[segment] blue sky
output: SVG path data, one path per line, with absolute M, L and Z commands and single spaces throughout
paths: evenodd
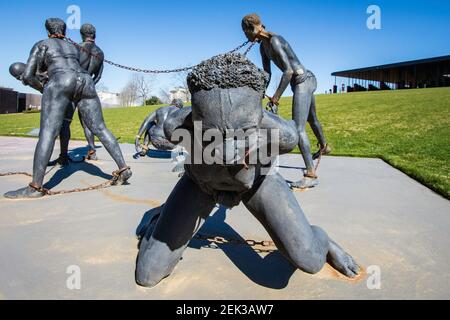
M 47 17 L 59 17 L 65 20 L 70 16 L 66 12 L 68 5 L 78 5 L 81 10 L 81 23 L 90 22 L 97 26 L 98 36 L 97 43 L 104 51 L 107 58 L 120 63 L 149 68 L 174 68 L 193 64 L 230 49 L 245 41 L 240 25 L 241 18 L 247 13 L 256 12 L 261 16 L 268 30 L 284 36 L 290 43 L 305 66 L 316 74 L 319 84 L 318 93 L 323 92 L 335 83 L 330 73 L 339 70 L 450 54 L 450 1 L 434 0 L 423 1 L 407 0 L 371 1 L 343 0 L 339 1 L 317 0 L 235 0 L 219 1 L 213 0 L 129 1 L 17 1 L 0 1 L 0 24 L 2 47 L 0 51 L 0 85 L 13 88 L 23 92 L 31 92 L 8 74 L 8 66 L 15 61 L 26 61 L 30 49 L 35 42 L 46 37 L 44 22 Z M 119 92 L 130 77 L 130 73 L 106 66 L 102 83 L 111 91 Z M 382 30 L 370 30 L 366 27 L 367 7 L 374 4 L 381 8 Z M 155 83 L 154 93 L 158 93 L 159 88 L 168 89 L 176 85 L 178 80 L 171 76 L 159 76 Z M 261 64 L 258 50 L 253 49 L 249 56 L 257 65 Z M 76 40 L 80 39 L 78 30 L 68 30 L 68 36 Z M 269 94 L 274 93 L 275 83 L 271 84 Z M 280 78 L 275 72 L 274 79 Z M 290 88 L 285 93 L 291 95 Z

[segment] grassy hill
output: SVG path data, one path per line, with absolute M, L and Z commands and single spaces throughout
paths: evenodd
M 328 140 L 333 149 L 333 155 L 371 157 L 379 157 L 437 192 L 450 199 L 450 88 L 427 89 L 357 93 L 333 95 L 317 95 L 317 111 Z M 128 107 L 130 108 L 108 109 L 104 110 L 104 115 L 107 125 L 121 141 L 132 143 L 140 125 L 146 115 L 158 107 Z M 31 129 L 39 127 L 39 114 L 0 115 L 0 135 L 25 136 Z M 280 113 L 283 117 L 290 118 L 291 112 L 291 98 L 282 98 L 280 106 Z M 77 139 L 84 139 L 77 117 L 72 126 L 72 138 Z M 316 143 L 310 130 L 312 146 Z

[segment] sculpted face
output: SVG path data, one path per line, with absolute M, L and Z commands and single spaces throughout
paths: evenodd
M 238 88 L 230 88 L 226 89 L 218 88 L 214 88 L 210 90 L 202 90 L 192 94 L 192 121 L 201 121 L 203 126 L 203 130 L 212 129 L 217 129 L 221 132 L 226 132 L 227 129 L 241 129 L 245 130 L 259 127 L 263 115 L 261 105 L 261 97 L 260 93 L 248 87 L 242 87 Z
M 259 31 L 262 27 L 261 25 L 257 26 L 255 25 L 251 25 L 253 26 L 243 26 L 243 30 L 245 35 L 249 41 L 255 41 Z
M 258 35 L 260 31 L 264 29 L 261 19 L 257 14 L 253 13 L 245 16 L 242 20 L 241 26 L 242 26 L 243 31 L 246 36 L 248 40 L 253 42 L 257 40 Z

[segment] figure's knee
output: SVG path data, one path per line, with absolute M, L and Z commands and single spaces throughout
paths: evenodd
M 170 249 L 162 243 L 151 237 L 147 242 L 145 236 L 142 240 L 139 251 L 136 265 L 135 280 L 138 285 L 146 287 L 153 287 L 155 286 L 170 274 L 174 266 L 173 261 L 177 262 L 177 259 L 171 259 L 173 255 L 169 253 Z
M 289 252 L 289 256 L 294 265 L 298 268 L 307 273 L 314 274 L 320 271 L 323 267 L 326 262 L 327 255 L 329 246 L 329 242 L 327 234 L 320 228 L 315 226 L 311 226 L 313 234 L 312 238 L 305 241 L 304 239 L 302 246 L 296 246 L 296 250 L 292 252 Z
M 136 283 L 140 286 L 150 288 L 154 287 L 162 281 L 168 275 L 159 273 L 159 274 L 155 272 L 150 270 L 146 270 L 139 267 L 137 267 L 136 270 L 136 278 L 135 276 Z
M 102 135 L 107 135 L 109 132 L 105 124 L 103 123 L 96 123 L 92 125 L 91 128 L 87 128 L 91 134 L 95 135 L 99 137 L 104 136 Z

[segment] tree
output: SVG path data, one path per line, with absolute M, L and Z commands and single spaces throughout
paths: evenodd
M 187 75 L 188 75 L 190 71 L 184 71 L 176 73 L 175 73 L 174 77 L 176 85 L 177 86 L 184 89 L 189 93 L 189 90 L 187 82 Z M 186 99 L 187 97 L 187 101 L 185 102 L 189 102 L 190 100 L 190 94 L 187 94 Z
M 165 89 L 161 88 L 159 91 L 159 96 L 162 103 L 171 103 L 170 98 L 170 93 Z
M 145 106 L 145 102 L 148 98 L 150 94 L 153 81 L 154 81 L 153 77 L 145 77 L 140 74 L 135 73 L 131 75 L 129 80 L 125 86 L 122 90 L 120 94 L 121 104 L 124 106 L 132 106 L 138 103 Z
M 140 74 L 136 73 L 132 75 L 131 81 L 136 89 L 137 96 L 141 101 L 143 106 L 144 104 L 145 106 L 146 101 L 150 94 L 152 85 L 153 85 L 154 79 L 153 77 L 147 77 L 147 78 Z
M 125 86 L 120 93 L 120 99 L 122 106 L 126 106 L 126 107 L 135 105 L 135 103 L 138 97 L 137 90 L 137 89 L 134 83 L 130 80 Z
M 96 86 L 96 91 L 99 92 L 108 92 L 109 90 L 107 86 L 101 81 L 102 82 L 97 83 Z
M 160 99 L 156 96 L 152 96 L 151 98 L 146 100 L 145 103 L 145 105 L 157 105 L 162 104 Z

